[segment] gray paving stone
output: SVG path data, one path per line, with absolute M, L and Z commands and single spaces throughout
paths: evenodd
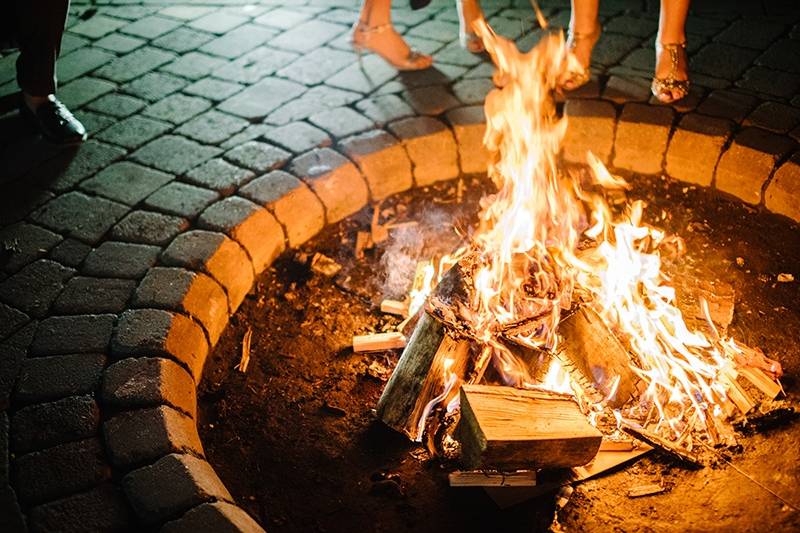
M 204 78 L 183 89 L 185 93 L 203 97 L 213 101 L 222 101 L 232 96 L 244 88 L 239 83 L 233 83 L 211 78 Z
M 98 242 L 113 224 L 123 216 L 129 210 L 124 205 L 97 197 L 90 197 L 78 192 L 68 192 L 52 200 L 36 211 L 31 216 L 33 220 L 45 226 L 66 236 L 74 237 L 90 244 Z
M 76 276 L 70 279 L 54 303 L 53 308 L 54 312 L 61 315 L 82 314 L 118 313 L 124 310 L 135 287 L 135 282 L 131 280 L 108 278 L 99 278 Z
M 62 36 L 61 49 L 60 54 L 65 55 L 77 49 L 90 45 L 90 41 L 89 40 L 66 31 Z M 17 59 L 15 54 L 9 54 L 9 56 L 3 56 L 7 57 L 14 55 L 14 61 Z
M 468 67 L 472 67 L 484 61 L 480 55 L 473 54 L 461 47 L 460 43 L 457 40 L 450 43 L 436 52 L 434 59 L 437 64 L 443 63 Z M 517 23 L 517 27 L 520 25 Z
M 159 100 L 177 91 L 186 86 L 189 82 L 178 77 L 169 74 L 158 72 L 150 72 L 122 86 L 122 90 L 133 95 L 152 102 Z
M 96 14 L 89 19 L 70 27 L 69 32 L 93 39 L 96 39 L 114 31 L 128 23 L 126 21 L 100 14 Z
M 302 55 L 295 61 L 278 71 L 278 75 L 305 85 L 315 85 L 327 81 L 335 74 L 354 62 L 356 58 L 354 54 L 325 47 L 321 47 L 312 53 Z
M 115 408 L 126 409 L 167 405 L 193 418 L 196 418 L 196 386 L 190 374 L 181 366 L 169 359 L 149 357 L 123 359 L 108 367 L 103 376 L 101 398 L 104 403 Z
M 95 136 L 99 139 L 130 149 L 135 149 L 150 140 L 162 134 L 172 128 L 170 124 L 138 115 L 134 115 L 112 125 Z
M 112 464 L 119 468 L 127 469 L 149 463 L 170 453 L 191 453 L 203 457 L 203 450 L 194 420 L 168 406 L 161 405 L 157 407 L 138 409 L 123 412 L 114 416 L 103 424 L 105 440 Z
M 189 227 L 189 223 L 186 219 L 151 211 L 133 210 L 113 227 L 110 234 L 111 238 L 119 241 L 143 244 L 166 245 L 177 235 Z
M 220 144 L 248 126 L 249 124 L 246 120 L 221 112 L 212 109 L 200 115 L 185 123 L 176 130 L 177 133 L 204 143 L 211 144 Z
M 101 131 L 112 124 L 116 122 L 113 118 L 86 110 L 80 109 L 73 112 L 76 117 L 84 126 L 90 134 Z
M 69 153 L 62 152 L 57 156 L 47 161 L 33 171 L 31 177 L 42 180 L 47 184 L 48 188 L 56 192 L 62 192 L 68 190 L 81 181 L 91 176 L 101 169 L 124 156 L 126 152 L 119 148 L 92 140 L 82 143 L 77 151 Z
M 171 175 L 127 161 L 123 161 L 108 166 L 92 178 L 81 183 L 81 188 L 128 205 L 136 204 L 173 179 Z
M 197 52 L 189 52 L 161 68 L 161 70 L 167 72 L 186 78 L 193 80 L 199 79 L 207 75 L 217 68 L 224 64 L 225 60 L 220 58 Z
M 282 33 L 271 40 L 269 44 L 278 48 L 301 53 L 308 53 L 323 45 L 339 35 L 348 30 L 347 26 L 341 25 L 319 20 L 309 20 Z
M 90 253 L 86 259 L 81 272 L 90 276 L 137 279 L 142 277 L 150 267 L 154 265 L 160 251 L 160 247 L 149 245 L 106 241 Z
M 30 348 L 31 355 L 55 355 L 77 353 L 106 353 L 115 317 L 109 314 L 99 314 L 97 315 L 55 316 L 44 319 L 39 323 Z
M 36 404 L 21 408 L 15 412 L 11 420 L 13 447 L 17 453 L 25 453 L 95 436 L 99 427 L 100 410 L 91 394 L 83 396 L 71 396 L 52 402 Z
M 233 14 L 222 11 L 217 11 L 192 21 L 188 25 L 196 29 L 213 33 L 222 34 L 227 32 L 248 21 L 248 17 Z
M 231 496 L 210 465 L 206 462 L 190 455 L 180 454 L 171 454 L 159 460 L 152 465 L 133 471 L 123 478 L 122 485 L 139 519 L 145 524 L 155 524 L 178 517 L 189 509 L 208 501 L 231 501 Z
M 603 26 L 603 30 L 612 33 L 618 33 L 635 37 L 644 38 L 649 36 L 655 34 L 658 29 L 658 24 L 656 20 L 640 16 L 623 15 L 615 17 L 608 21 Z
M 105 483 L 100 486 L 84 492 L 34 507 L 28 512 L 28 524 L 32 532 L 62 531 L 67 532 L 92 531 L 125 531 L 134 528 L 134 520 L 129 506 L 121 489 L 110 483 Z
M 768 101 L 759 105 L 747 118 L 744 122 L 744 125 L 753 125 L 778 133 L 787 133 L 800 124 L 800 109 L 776 102 Z
M 29 321 L 30 317 L 24 313 L 8 305 L 0 303 L 0 340 L 5 339 Z
M 64 240 L 53 248 L 49 254 L 49 258 L 66 266 L 73 267 L 79 266 L 91 250 L 91 246 L 75 239 L 70 238 Z
M 104 354 L 94 354 L 90 353 L 27 358 L 23 362 L 14 395 L 15 403 L 22 405 L 56 400 L 67 396 L 82 395 L 92 395 L 99 388 L 101 375 L 107 359 Z
M 267 78 L 221 103 L 218 108 L 223 111 L 251 120 L 257 120 L 262 119 L 284 103 L 297 97 L 305 91 L 305 86 L 285 80 L 274 78 Z
M 436 20 L 429 20 L 418 25 L 408 31 L 408 35 L 414 35 L 443 42 L 449 42 L 457 38 L 458 32 L 458 24 Z
M 753 48 L 759 50 L 763 50 L 779 37 L 786 30 L 786 25 L 782 23 L 751 17 L 746 19 L 738 20 L 715 37 L 714 40 L 720 42 L 741 47 Z
M 87 107 L 90 110 L 112 116 L 118 118 L 124 118 L 138 111 L 145 106 L 146 102 L 134 97 L 122 94 L 114 93 L 107 94 L 91 102 Z
M 356 108 L 379 125 L 383 125 L 401 118 L 409 117 L 414 115 L 413 109 L 404 101 L 396 95 L 385 95 L 368 98 L 360 101 L 356 104 Z
M 263 47 L 258 47 L 236 60 L 227 62 L 213 71 L 212 76 L 222 79 L 248 84 L 253 84 L 272 74 L 295 59 L 299 54 Z
M 732 81 L 738 78 L 747 68 L 759 54 L 755 51 L 719 43 L 711 43 L 703 47 L 700 51 L 689 58 L 690 71 L 705 74 Z
M 768 48 L 760 57 L 756 59 L 756 64 L 777 70 L 783 70 L 796 73 L 800 73 L 800 40 L 786 39 L 781 39 Z
M 327 85 L 361 93 L 367 94 L 397 77 L 397 71 L 381 58 L 374 54 L 361 57 L 360 62 L 348 61 L 349 66 L 337 69 L 332 75 L 326 76 L 320 79 Z
M 418 113 L 425 115 L 439 115 L 462 104 L 443 86 L 432 86 L 412 89 L 403 94 L 405 99 Z
M 120 5 L 116 6 L 103 6 L 103 13 L 114 17 L 129 20 L 134 20 L 139 19 L 151 14 L 157 10 L 157 8 L 152 6 L 134 5 Z
M 687 18 L 686 25 L 686 32 L 693 34 L 697 34 L 706 36 L 715 35 L 725 28 L 726 24 L 724 21 L 716 19 L 696 16 L 691 16 Z
M 75 273 L 74 269 L 68 268 L 48 259 L 39 259 L 23 268 L 19 271 L 0 283 L 0 300 L 32 316 L 39 317 L 45 316 L 48 310 L 65 283 Z
M 736 86 L 783 98 L 790 98 L 800 92 L 800 74 L 796 74 L 769 69 L 762 67 L 756 66 L 749 69 L 743 74 L 742 79 L 736 82 Z
M 233 148 L 245 142 L 262 138 L 262 137 L 274 127 L 266 124 L 250 124 L 245 129 L 230 137 L 220 144 L 221 147 L 227 149 Z
M 309 121 L 326 131 L 332 136 L 338 138 L 343 138 L 372 128 L 374 124 L 372 120 L 368 119 L 359 113 L 348 107 L 340 107 L 332 109 L 324 110 L 309 117 Z
M 151 15 L 139 19 L 129 25 L 122 27 L 120 31 L 132 35 L 149 40 L 154 39 L 180 26 L 181 22 L 175 20 L 170 18 L 163 17 L 156 15 Z
M 160 189 L 145 200 L 144 205 L 150 208 L 166 213 L 192 219 L 196 217 L 205 207 L 219 198 L 219 194 L 207 189 L 179 182 L 173 182 Z
M 115 84 L 89 77 L 83 77 L 75 80 L 58 89 L 58 97 L 64 104 L 70 108 L 75 109 L 90 101 L 111 91 L 116 88 Z
M 264 135 L 265 139 L 275 144 L 283 147 L 297 154 L 305 152 L 313 148 L 331 145 L 331 139 L 325 132 L 305 122 L 295 122 L 282 126 L 276 127 Z
M 227 151 L 224 155 L 225 159 L 239 166 L 244 167 L 257 172 L 264 172 L 275 169 L 280 167 L 290 158 L 291 154 L 279 148 L 268 144 L 255 141 L 250 141 Z
M 215 158 L 206 162 L 202 165 L 193 169 L 186 174 L 185 179 L 191 183 L 217 191 L 226 196 L 231 194 L 240 187 L 254 178 L 255 174 L 251 171 L 235 166 L 220 158 Z
M 7 410 L 9 406 L 11 394 L 17 380 L 23 361 L 28 355 L 28 350 L 38 326 L 36 322 L 30 322 L 23 326 L 4 340 L 0 342 L 0 409 Z
M 85 47 L 73 51 L 59 58 L 57 65 L 57 78 L 61 83 L 65 83 L 97 69 L 103 65 L 110 62 L 115 59 L 115 55 L 99 48 Z
M 215 11 L 216 8 L 209 6 L 179 5 L 181 4 L 167 7 L 159 11 L 159 14 L 181 20 L 191 21 Z
M 270 124 L 281 125 L 304 119 L 323 110 L 348 105 L 358 100 L 361 96 L 357 93 L 320 85 L 312 88 L 299 97 L 287 102 L 268 116 L 265 122 Z
M 650 98 L 651 92 L 649 79 L 634 77 L 627 77 L 611 76 L 608 81 L 602 95 L 604 99 L 610 100 L 621 105 L 628 102 L 646 102 Z
M 183 53 L 197 49 L 214 38 L 214 35 L 184 27 L 180 27 L 160 37 L 152 42 L 153 45 L 178 53 Z
M 635 49 L 641 45 L 641 38 L 609 33 L 604 33 L 601 36 L 592 54 L 592 63 L 607 66 L 617 63 Z
M 140 48 L 115 60 L 98 70 L 97 74 L 102 77 L 120 83 L 130 81 L 171 61 L 175 58 L 175 54 L 153 47 L 148 46 Z
M 276 32 L 259 25 L 247 23 L 242 25 L 207 43 L 200 48 L 201 51 L 209 54 L 229 59 L 234 59 L 264 43 L 269 39 L 274 36 Z
M 202 145 L 182 137 L 171 135 L 167 135 L 150 142 L 132 154 L 131 158 L 143 164 L 174 174 L 182 174 L 220 153 L 221 149 Z
M 179 94 L 172 94 L 148 107 L 144 110 L 143 114 L 150 117 L 178 124 L 182 123 L 211 107 L 211 103 L 205 99 Z
M 268 26 L 281 29 L 289 29 L 307 20 L 313 16 L 312 13 L 300 11 L 292 7 L 279 7 L 268 12 L 256 18 L 254 22 Z
M 251 533 L 260 533 L 264 532 L 263 528 L 243 510 L 234 505 L 223 502 L 215 502 L 213 503 L 206 503 L 194 508 L 177 520 L 169 522 L 161 529 L 165 533 L 194 533 L 204 529 L 221 533 L 234 533 L 238 532 Z
M 96 438 L 63 444 L 41 451 L 20 456 L 15 461 L 17 477 L 16 489 L 20 500 L 28 504 L 41 503 L 93 488 L 97 484 L 110 478 L 111 472 L 105 461 L 105 453 L 101 444 Z
M 468 105 L 475 105 L 483 103 L 487 94 L 494 88 L 494 84 L 490 78 L 476 78 L 474 79 L 468 79 L 459 81 L 453 85 L 452 89 L 454 94 L 461 103 Z
M 9 272 L 14 272 L 33 261 L 46 255 L 49 250 L 55 246 L 62 240 L 61 236 L 33 224 L 21 222 L 4 228 L 0 228 L 0 269 Z
M 114 52 L 122 54 L 128 53 L 145 44 L 145 40 L 118 33 L 113 33 L 106 36 L 94 43 L 95 46 Z
M 10 452 L 9 439 L 10 424 L 8 415 L 4 410 L 0 415 L 0 485 L 5 486 L 10 486 L 10 466 L 9 462 Z M 8 507 L 4 505 L 4 522 L 8 520 L 6 517 L 9 511 Z M 0 499 L 1 503 L 5 504 L 5 499 Z
M 759 100 L 755 97 L 744 93 L 722 89 L 711 92 L 707 98 L 699 105 L 698 111 L 704 114 L 730 119 L 738 122 L 745 118 L 756 105 Z

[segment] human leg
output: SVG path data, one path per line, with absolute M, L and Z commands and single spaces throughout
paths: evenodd
M 473 53 L 479 53 L 483 51 L 484 47 L 482 42 L 475 32 L 473 24 L 477 21 L 483 19 L 484 15 L 478 0 L 456 0 L 460 26 L 459 33 L 459 39 L 462 47 Z
M 564 84 L 564 89 L 572 90 L 581 86 L 588 82 L 591 74 L 589 69 L 591 61 L 592 50 L 600 36 L 601 30 L 598 17 L 599 5 L 599 0 L 571 0 L 571 12 L 567 45 L 571 53 L 575 55 L 583 70 L 569 78 Z
M 688 71 L 688 63 L 685 48 L 686 39 L 685 32 L 685 24 L 691 0 L 661 0 L 660 8 L 659 29 L 656 41 L 656 63 L 655 74 L 651 88 L 654 95 L 662 102 L 669 103 L 679 100 L 687 95 L 689 90 Z
M 398 70 L 417 70 L 428 68 L 432 63 L 432 57 L 412 50 L 394 28 L 391 21 L 391 0 L 363 0 L 360 13 L 359 19 L 353 29 L 351 40 L 354 49 L 359 52 L 369 50 L 379 55 Z

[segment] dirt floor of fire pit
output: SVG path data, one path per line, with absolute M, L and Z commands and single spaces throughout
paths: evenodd
M 481 489 L 450 489 L 445 466 L 376 420 L 373 409 L 400 351 L 355 355 L 350 348 L 353 334 L 379 331 L 400 321 L 379 312 L 381 299 L 402 296 L 417 258 L 453 249 L 460 240 L 451 227 L 465 228 L 475 221 L 478 199 L 491 185 L 483 179 L 467 185 L 462 203 L 455 202 L 456 186 L 451 183 L 394 197 L 380 207 L 406 221 L 419 221 L 419 227 L 402 229 L 359 262 L 354 261 L 355 231 L 369 228 L 372 212 L 369 208 L 326 230 L 300 250 L 310 256 L 319 251 L 344 266 L 333 278 L 311 271 L 297 251 L 288 252 L 260 277 L 208 360 L 200 390 L 200 431 L 208 458 L 236 499 L 270 531 L 545 531 L 551 526 L 555 506 L 552 494 L 502 511 Z M 694 472 L 683 468 L 654 452 L 630 466 L 579 485 L 558 518 L 565 531 L 795 531 L 800 529 L 800 514 L 743 476 L 740 470 L 796 505 L 800 505 L 800 424 L 795 423 L 739 438 L 742 450 L 724 452 L 734 467 L 720 459 L 717 464 Z M 733 286 L 736 304 L 730 334 L 781 362 L 786 374 L 782 381 L 790 401 L 797 400 L 797 377 L 800 373 L 800 286 L 779 274 L 800 278 L 800 230 L 779 219 L 715 197 L 710 192 L 654 178 L 635 178 L 631 197 L 647 200 L 646 221 L 684 237 L 688 252 L 680 261 L 665 267 L 678 284 L 695 278 L 714 287 Z M 252 328 L 252 357 L 246 374 L 236 370 L 243 336 Z M 649 483 L 662 483 L 665 493 L 637 498 L 627 497 L 628 489 Z

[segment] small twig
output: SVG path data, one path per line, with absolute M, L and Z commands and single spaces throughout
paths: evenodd
M 251 342 L 253 331 L 250 327 L 245 334 L 242 340 L 241 353 L 241 357 L 240 362 L 236 365 L 236 369 L 243 373 L 246 373 L 249 364 L 251 348 Z

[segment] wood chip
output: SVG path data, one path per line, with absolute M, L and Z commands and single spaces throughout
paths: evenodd
M 236 365 L 236 369 L 243 373 L 246 373 L 249 363 L 250 359 L 251 345 L 251 341 L 253 332 L 252 328 L 249 327 L 242 340 L 241 351 L 241 355 L 240 362 Z
M 343 267 L 331 258 L 320 253 L 316 253 L 313 257 L 310 266 L 311 270 L 327 277 L 334 277 L 341 269 Z
M 403 317 L 406 317 L 408 313 L 408 306 L 406 302 L 396 300 L 388 299 L 384 299 L 381 303 L 380 310 L 384 313 L 395 315 Z
M 353 350 L 357 353 L 373 351 L 381 351 L 402 348 L 406 346 L 406 338 L 401 332 L 389 332 L 385 333 L 378 333 L 354 336 L 353 339 Z
M 508 472 L 504 472 L 489 470 L 473 470 L 471 471 L 456 471 L 449 474 L 449 483 L 451 487 L 531 487 L 536 485 L 536 472 L 533 470 L 520 470 Z
M 665 492 L 666 488 L 659 484 L 654 484 L 650 483 L 637 486 L 630 489 L 626 495 L 630 498 L 635 498 L 657 494 Z

